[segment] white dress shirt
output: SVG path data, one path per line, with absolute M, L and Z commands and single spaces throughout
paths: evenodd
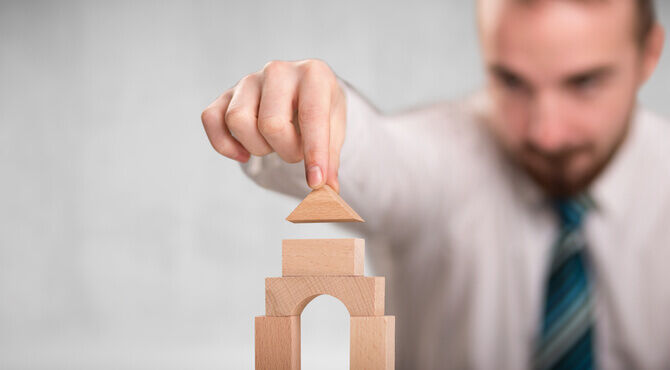
M 534 343 L 540 329 L 546 273 L 551 248 L 558 231 L 558 222 L 541 190 L 501 153 L 481 118 L 486 101 L 480 95 L 457 102 L 446 102 L 391 116 L 380 114 L 343 80 L 347 98 L 347 135 L 342 149 L 339 176 L 342 196 L 367 222 L 346 225 L 365 236 L 367 253 L 376 274 L 387 277 L 387 314 L 396 315 L 396 369 L 522 369 L 530 367 Z M 599 369 L 670 369 L 670 124 L 638 106 L 628 137 L 610 164 L 589 190 L 598 207 L 586 219 L 587 252 L 591 258 L 596 321 L 595 352 Z M 308 194 L 303 164 L 286 164 L 275 154 L 261 158 L 253 157 L 242 169 L 261 186 L 300 198 Z

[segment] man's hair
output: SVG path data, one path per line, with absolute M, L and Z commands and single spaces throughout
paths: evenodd
M 636 4 L 637 11 L 635 31 L 635 35 L 637 40 L 640 45 L 644 45 L 647 38 L 657 20 L 656 9 L 655 11 L 654 0 L 633 0 Z M 537 0 L 520 0 L 524 2 L 532 2 Z M 592 0 L 580 0 L 583 1 L 594 1 Z
M 653 0 L 636 0 L 638 13 L 637 18 L 637 34 L 638 42 L 643 45 L 647 37 L 653 28 L 653 27 L 657 20 L 656 16 L 656 12 Z

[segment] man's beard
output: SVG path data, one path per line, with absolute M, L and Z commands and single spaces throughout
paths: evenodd
M 604 161 L 599 161 L 592 159 L 595 154 L 594 149 L 589 146 L 584 146 L 567 148 L 551 153 L 544 152 L 528 143 L 522 150 L 522 154 L 519 155 L 519 161 L 528 174 L 540 185 L 549 196 L 556 197 L 567 197 L 575 195 L 584 190 L 593 180 L 604 166 Z M 587 157 L 592 164 L 587 168 L 576 168 L 576 163 L 581 157 Z
M 629 124 L 626 124 L 626 129 L 619 135 L 614 143 L 605 154 L 599 154 L 594 145 L 581 145 L 568 147 L 552 153 L 547 153 L 530 144 L 523 147 L 522 152 L 517 158 L 521 165 L 526 171 L 550 197 L 563 198 L 574 196 L 587 190 L 612 160 L 626 137 L 628 132 Z M 583 159 L 589 164 L 576 167 L 575 162 Z
M 532 161 L 525 159 L 521 159 L 521 165 L 530 176 L 539 184 L 548 196 L 561 198 L 573 196 L 581 192 L 587 188 L 604 166 L 601 162 L 586 169 L 571 169 L 569 164 L 559 164 L 544 158 L 536 158 Z M 535 161 L 542 161 L 541 165 Z

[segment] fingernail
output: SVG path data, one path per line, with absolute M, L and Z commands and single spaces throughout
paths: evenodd
M 322 172 L 319 166 L 313 166 L 308 169 L 307 173 L 307 177 L 308 183 L 310 187 L 316 187 L 322 184 L 323 178 Z

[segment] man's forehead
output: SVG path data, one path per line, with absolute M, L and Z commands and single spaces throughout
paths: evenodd
M 488 63 L 502 63 L 512 68 L 542 76 L 559 75 L 569 71 L 587 68 L 613 60 L 620 54 L 622 45 L 633 45 L 632 26 L 630 11 L 634 10 L 630 5 L 634 1 L 582 0 L 478 0 L 479 24 L 484 55 Z M 625 26 L 626 22 L 631 22 L 631 29 Z

